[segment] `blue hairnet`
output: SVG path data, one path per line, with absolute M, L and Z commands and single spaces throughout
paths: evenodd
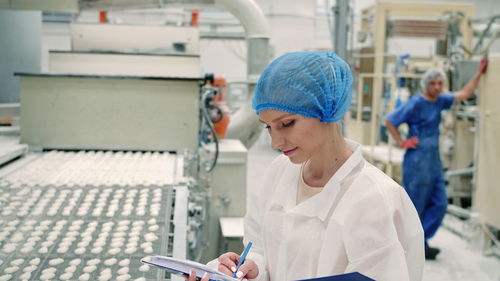
M 446 75 L 442 71 L 435 69 L 428 69 L 423 75 L 420 81 L 420 85 L 423 91 L 425 92 L 429 83 L 433 80 L 437 78 L 441 79 L 442 80 L 444 86 L 447 82 L 447 78 Z
M 296 52 L 285 54 L 277 58 L 264 69 L 256 86 L 253 101 L 253 107 L 258 114 L 264 109 L 273 109 L 319 119 L 323 122 L 335 122 L 341 119 L 350 106 L 352 90 L 352 75 L 349 65 L 333 52 Z

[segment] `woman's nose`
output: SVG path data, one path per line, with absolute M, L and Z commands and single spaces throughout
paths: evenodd
M 272 133 L 272 132 L 270 133 L 271 139 L 271 145 L 273 149 L 282 149 L 283 147 L 284 142 L 284 138 L 278 133 Z

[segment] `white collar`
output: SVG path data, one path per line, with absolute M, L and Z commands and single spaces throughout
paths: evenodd
M 346 139 L 347 143 L 353 152 L 347 160 L 335 173 L 326 184 L 322 191 L 298 205 L 296 205 L 297 184 L 300 176 L 300 164 L 294 164 L 289 162 L 289 168 L 286 169 L 278 185 L 276 193 L 271 202 L 271 210 L 281 209 L 299 215 L 313 217 L 318 217 L 320 220 L 325 221 L 330 211 L 331 207 L 337 196 L 342 182 L 353 170 L 357 166 L 364 161 L 362 154 L 361 144 Z

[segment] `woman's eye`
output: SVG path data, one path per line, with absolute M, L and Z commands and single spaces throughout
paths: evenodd
M 292 121 L 284 122 L 282 123 L 282 127 L 289 127 L 293 125 L 294 124 L 294 120 L 290 120 Z
M 266 129 L 270 129 L 270 126 L 266 124 L 264 127 Z

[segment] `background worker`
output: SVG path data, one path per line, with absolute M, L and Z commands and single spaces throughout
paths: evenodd
M 425 253 L 426 259 L 434 259 L 441 250 L 429 246 L 427 242 L 434 235 L 441 224 L 445 214 L 448 202 L 444 182 L 443 170 L 439 150 L 439 126 L 441 119 L 441 111 L 450 108 L 454 102 L 458 102 L 469 99 L 478 85 L 482 74 L 486 72 L 487 64 L 487 59 L 483 57 L 475 75 L 463 88 L 455 93 L 442 93 L 443 87 L 447 80 L 445 74 L 438 70 L 431 69 L 424 74 L 421 80 L 421 86 L 424 92 L 420 95 L 413 96 L 405 103 L 387 116 L 386 121 L 387 128 L 398 145 L 406 150 L 403 163 L 403 185 L 413 202 L 419 214 L 425 235 Z M 397 128 L 403 123 L 407 123 L 410 128 L 407 140 L 402 139 Z

